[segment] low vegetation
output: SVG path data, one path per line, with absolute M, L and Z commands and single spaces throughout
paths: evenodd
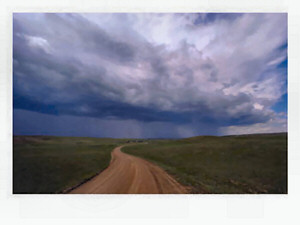
M 202 136 L 178 140 L 163 140 L 151 141 L 147 144 L 141 144 L 132 146 L 128 146 L 123 149 L 124 152 L 144 158 L 160 166 L 176 178 L 181 183 L 185 185 L 189 188 L 191 193 L 274 193 L 287 193 L 287 133 L 269 134 L 251 135 L 229 136 L 220 137 L 210 136 Z
M 218 137 L 212 136 L 202 136 L 178 140 L 149 140 L 94 138 L 37 136 L 15 136 L 13 144 L 13 193 L 61 193 L 104 170 L 109 164 L 111 150 L 124 143 L 139 143 L 122 148 L 124 152 L 141 157 L 156 164 L 164 169 L 189 189 L 191 193 L 287 193 L 287 133 L 275 134 L 247 135 Z
M 13 193 L 59 193 L 93 176 L 107 167 L 110 161 L 110 153 L 113 148 L 128 140 L 114 139 L 94 138 L 60 137 L 38 136 L 15 136 L 13 142 Z

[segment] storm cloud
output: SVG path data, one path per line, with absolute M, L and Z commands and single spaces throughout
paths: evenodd
M 13 99 L 14 109 L 18 112 L 33 112 L 37 115 L 47 114 L 52 116 L 76 118 L 87 121 L 89 117 L 98 121 L 118 121 L 121 127 L 126 126 L 119 121 L 136 124 L 140 127 L 148 127 L 135 136 L 161 136 L 157 131 L 175 126 L 169 136 L 185 136 L 180 130 L 187 134 L 208 133 L 212 134 L 227 133 L 226 129 L 235 130 L 239 128 L 252 127 L 256 124 L 269 124 L 278 118 L 278 113 L 272 108 L 287 91 L 287 67 L 282 65 L 287 59 L 287 14 L 199 14 L 195 13 L 187 14 L 91 14 L 15 13 L 13 17 Z M 24 114 L 17 113 L 15 133 L 22 133 Z

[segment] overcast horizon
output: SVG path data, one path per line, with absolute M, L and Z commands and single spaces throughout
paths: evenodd
M 220 135 L 287 132 L 287 13 L 165 13 L 89 13 L 83 14 L 45 13 L 13 13 L 13 135 L 46 135 L 125 138 L 177 138 L 201 135 Z

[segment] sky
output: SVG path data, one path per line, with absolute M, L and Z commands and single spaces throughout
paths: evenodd
M 166 13 L 111 13 L 64 14 L 60 13 L 13 13 L 13 135 L 48 135 L 126 138 L 178 138 L 202 135 L 223 135 L 257 133 L 287 132 L 287 13 Z

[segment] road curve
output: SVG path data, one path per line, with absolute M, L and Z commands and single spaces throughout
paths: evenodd
M 109 167 L 101 173 L 89 181 L 74 189 L 69 193 L 74 194 L 182 194 L 187 193 L 187 190 L 161 168 L 143 159 L 121 152 L 122 145 L 114 149 L 111 154 L 112 158 Z

